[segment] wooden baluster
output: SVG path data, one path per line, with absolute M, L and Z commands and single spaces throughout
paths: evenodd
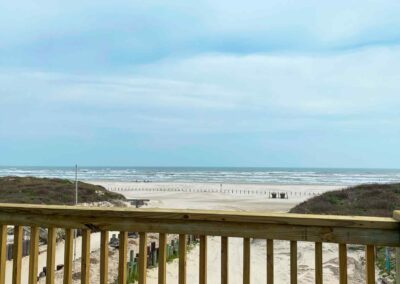
M 138 279 L 139 284 L 144 284 L 146 283 L 147 269 L 147 234 L 143 232 L 141 233 L 140 234 L 139 254 L 139 281 Z
M 202 284 L 207 284 L 207 236 L 200 236 L 200 254 L 199 273 L 199 283 Z
M 186 235 L 184 234 L 180 234 L 179 237 L 179 284 L 186 284 Z
M 250 238 L 244 238 L 243 241 L 243 283 L 246 284 L 250 284 L 250 257 L 251 251 L 250 242 Z
M 228 271 L 229 263 L 229 242 L 228 237 L 222 236 L 221 239 L 221 284 L 227 284 L 229 280 L 229 269 Z
M 65 236 L 64 257 L 64 284 L 71 284 L 72 282 L 72 271 L 73 251 L 73 233 L 74 233 L 73 229 L 65 229 Z
M 167 237 L 165 233 L 160 233 L 159 236 L 159 258 L 158 283 L 161 284 L 166 284 L 166 253 Z
M 322 243 L 320 242 L 316 242 L 315 245 L 315 274 L 316 284 L 322 284 L 323 282 L 323 270 L 322 265 L 323 261 L 322 256 Z
M 118 279 L 118 283 L 121 284 L 126 284 L 127 278 L 127 255 L 128 237 L 128 233 L 123 231 L 121 231 L 119 235 L 119 265 L 118 270 L 119 268 Z
M 29 273 L 28 278 L 29 284 L 36 284 L 37 282 L 38 268 L 38 254 L 39 234 L 39 228 L 37 227 L 31 227 L 30 238 L 30 243 L 29 264 Z
M 21 274 L 22 254 L 23 230 L 23 226 L 14 226 L 14 235 L 13 256 L 13 273 L 12 278 L 13 284 L 20 284 L 21 282 Z
M 270 239 L 268 239 L 267 242 L 267 284 L 273 284 L 274 282 L 274 254 L 273 243 L 274 241 Z
M 47 252 L 46 273 L 46 284 L 52 284 L 54 283 L 55 263 L 56 240 L 56 228 L 49 228 L 48 231 L 47 248 Z
M 82 247 L 81 268 L 81 283 L 84 284 L 89 284 L 90 278 L 90 242 L 91 230 L 85 229 L 83 230 L 82 231 Z
M 339 244 L 339 283 L 342 284 L 347 284 L 347 248 L 346 244 Z
M 100 283 L 103 284 L 108 284 L 108 260 L 109 250 L 108 246 L 109 238 L 109 232 L 107 231 L 101 231 L 100 256 Z
M 366 248 L 366 283 L 369 284 L 374 284 L 375 282 L 375 249 L 373 245 L 367 245 Z
M 7 234 L 7 225 L 0 225 L 0 284 L 5 284 L 6 264 L 6 254 Z
M 297 284 L 297 242 L 295 241 L 290 241 L 290 283 L 293 284 Z
M 395 250 L 395 257 L 396 261 L 395 265 L 396 279 L 395 283 L 398 284 L 400 284 L 400 248 L 398 247 L 396 247 Z

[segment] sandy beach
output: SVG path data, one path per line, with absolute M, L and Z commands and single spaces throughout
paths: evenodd
M 150 199 L 146 207 L 154 208 L 201 209 L 276 212 L 286 212 L 295 205 L 313 196 L 332 190 L 340 189 L 340 186 L 300 185 L 229 184 L 205 183 L 147 183 L 125 182 L 110 182 L 92 181 L 91 183 L 101 185 L 112 191 L 118 192 L 130 199 Z M 299 283 L 310 283 L 314 281 L 314 243 L 298 242 L 298 275 Z M 266 241 L 253 239 L 251 243 L 251 283 L 265 283 L 266 275 Z M 289 283 L 289 242 L 276 240 L 274 243 L 275 283 Z M 242 239 L 229 238 L 229 271 L 230 283 L 242 283 Z M 336 244 L 323 244 L 323 251 L 324 283 L 338 283 L 338 253 Z M 220 237 L 209 236 L 208 249 L 208 277 L 209 283 L 220 283 Z M 348 253 L 349 283 L 359 283 L 364 280 L 364 270 L 363 266 L 364 256 L 363 248 L 355 245 Z M 187 261 L 187 271 L 188 283 L 198 283 L 199 248 L 197 246 L 188 252 Z M 110 248 L 110 263 L 109 270 L 110 282 L 116 278 L 118 267 L 118 250 Z M 167 265 L 167 283 L 176 283 L 178 274 L 178 260 L 175 260 Z M 99 257 L 98 235 L 92 235 L 92 252 L 91 257 L 95 259 Z M 98 283 L 99 264 L 94 260 L 91 269 L 91 283 Z M 148 269 L 148 283 L 157 283 L 157 269 Z M 63 263 L 63 243 L 60 242 L 57 249 L 57 263 Z M 129 239 L 129 250 L 138 251 L 138 239 Z M 275 199 L 269 198 L 272 192 L 288 194 L 286 199 Z M 63 270 L 56 273 L 56 283 L 62 283 Z M 79 258 L 74 267 L 74 272 L 80 271 Z M 77 257 L 80 258 L 80 241 L 77 240 Z M 153 233 L 149 240 L 157 241 L 157 235 Z M 44 265 L 45 254 L 41 254 L 40 263 Z M 24 257 L 23 264 L 25 268 L 28 264 L 28 259 Z M 11 271 L 11 261 L 6 267 Z M 77 278 L 73 283 L 81 283 Z M 39 282 L 44 284 L 44 278 Z

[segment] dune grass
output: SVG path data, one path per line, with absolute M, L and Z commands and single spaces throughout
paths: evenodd
M 36 178 L 34 177 L 10 177 L 0 177 L 0 203 L 19 203 L 63 205 L 71 205 L 75 204 L 75 182 L 65 179 Z M 88 184 L 80 181 L 78 184 L 79 191 L 78 198 L 78 203 L 86 203 L 107 201 L 115 204 L 126 199 L 123 195 L 107 191 L 104 187 Z

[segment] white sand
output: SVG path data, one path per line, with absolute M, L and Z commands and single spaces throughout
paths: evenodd
M 128 198 L 143 199 L 151 199 L 147 207 L 154 208 L 205 209 L 250 211 L 286 212 L 295 205 L 317 194 L 340 188 L 336 186 L 265 185 L 243 184 L 223 184 L 221 190 L 221 184 L 195 183 L 132 183 L 92 182 L 123 194 Z M 299 242 L 298 253 L 298 275 L 299 283 L 314 283 L 314 243 Z M 266 249 L 265 240 L 251 240 L 251 283 L 265 283 L 266 273 Z M 275 283 L 289 283 L 289 242 L 283 241 L 275 241 L 274 255 L 275 267 Z M 230 283 L 242 283 L 242 239 L 230 238 L 229 247 L 229 273 Z M 338 283 L 338 253 L 336 244 L 323 244 L 323 251 L 324 283 Z M 220 283 L 220 237 L 209 237 L 208 250 L 208 283 Z M 355 249 L 348 250 L 349 283 L 360 283 L 364 281 L 363 250 L 353 246 Z M 198 283 L 198 272 L 199 248 L 197 246 L 188 253 L 187 260 L 187 275 L 188 283 Z M 116 278 L 118 261 L 118 250 L 110 249 L 109 269 L 110 282 Z M 177 283 L 178 269 L 178 259 L 167 265 L 167 283 Z M 91 265 L 91 283 L 98 283 L 99 263 Z M 91 258 L 99 258 L 98 241 L 98 236 L 92 235 L 93 241 Z M 268 199 L 269 192 L 287 192 L 289 199 Z M 157 283 L 157 269 L 148 269 L 148 283 Z M 62 263 L 63 244 L 59 243 L 57 251 L 57 263 Z M 130 239 L 129 248 L 137 251 L 137 240 Z M 56 273 L 56 283 L 62 283 L 62 270 Z M 23 263 L 24 267 L 23 272 L 28 266 L 28 259 L 24 258 Z M 76 271 L 80 271 L 80 265 L 78 260 L 76 264 Z M 156 240 L 156 235 L 152 235 L 148 242 Z M 43 253 L 41 263 L 45 262 L 45 255 Z M 78 245 L 78 256 L 80 256 L 80 245 Z M 8 263 L 7 267 L 10 272 L 11 267 Z M 80 283 L 79 279 L 73 283 Z
M 152 208 L 198 209 L 213 210 L 220 210 L 286 212 L 295 205 L 313 196 L 332 190 L 340 189 L 340 186 L 313 185 L 275 185 L 253 184 L 229 184 L 209 183 L 151 183 L 119 182 L 99 182 L 93 181 L 92 183 L 101 185 L 110 190 L 115 191 L 124 195 L 128 198 L 141 199 L 151 199 L 147 207 Z M 288 193 L 288 199 L 269 199 L 268 197 L 271 192 L 284 193 Z

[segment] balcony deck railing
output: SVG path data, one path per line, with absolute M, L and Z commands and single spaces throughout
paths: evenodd
M 90 253 L 90 241 L 91 231 L 101 231 L 100 283 L 109 283 L 108 274 L 108 231 L 120 231 L 118 283 L 125 284 L 127 275 L 127 232 L 139 232 L 139 284 L 146 283 L 147 233 L 159 233 L 158 283 L 166 284 L 166 234 L 179 234 L 179 284 L 186 284 L 186 238 L 187 234 L 200 236 L 199 273 L 200 284 L 207 284 L 207 236 L 221 236 L 221 283 L 228 283 L 228 237 L 243 237 L 243 283 L 250 283 L 250 269 L 251 261 L 250 238 L 266 239 L 267 284 L 272 284 L 274 280 L 274 240 L 290 240 L 290 280 L 292 284 L 297 283 L 297 241 L 315 242 L 315 283 L 321 284 L 323 271 L 322 266 L 322 243 L 338 243 L 340 284 L 347 283 L 347 244 L 365 245 L 366 263 L 366 283 L 375 283 L 375 246 L 400 247 L 399 221 L 400 211 L 395 211 L 393 218 L 289 214 L 188 210 L 150 209 L 103 208 L 69 206 L 50 206 L 18 204 L 2 204 L 0 208 L 0 284 L 5 284 L 6 263 L 5 250 L 7 235 L 7 226 L 14 225 L 14 239 L 12 281 L 17 284 L 21 282 L 21 257 L 22 231 L 24 226 L 31 226 L 31 243 L 29 259 L 29 284 L 37 283 L 39 228 L 48 228 L 47 268 L 46 283 L 54 283 L 55 269 L 56 228 L 65 228 L 64 283 L 72 283 L 73 229 L 82 229 L 81 283 L 89 283 Z

